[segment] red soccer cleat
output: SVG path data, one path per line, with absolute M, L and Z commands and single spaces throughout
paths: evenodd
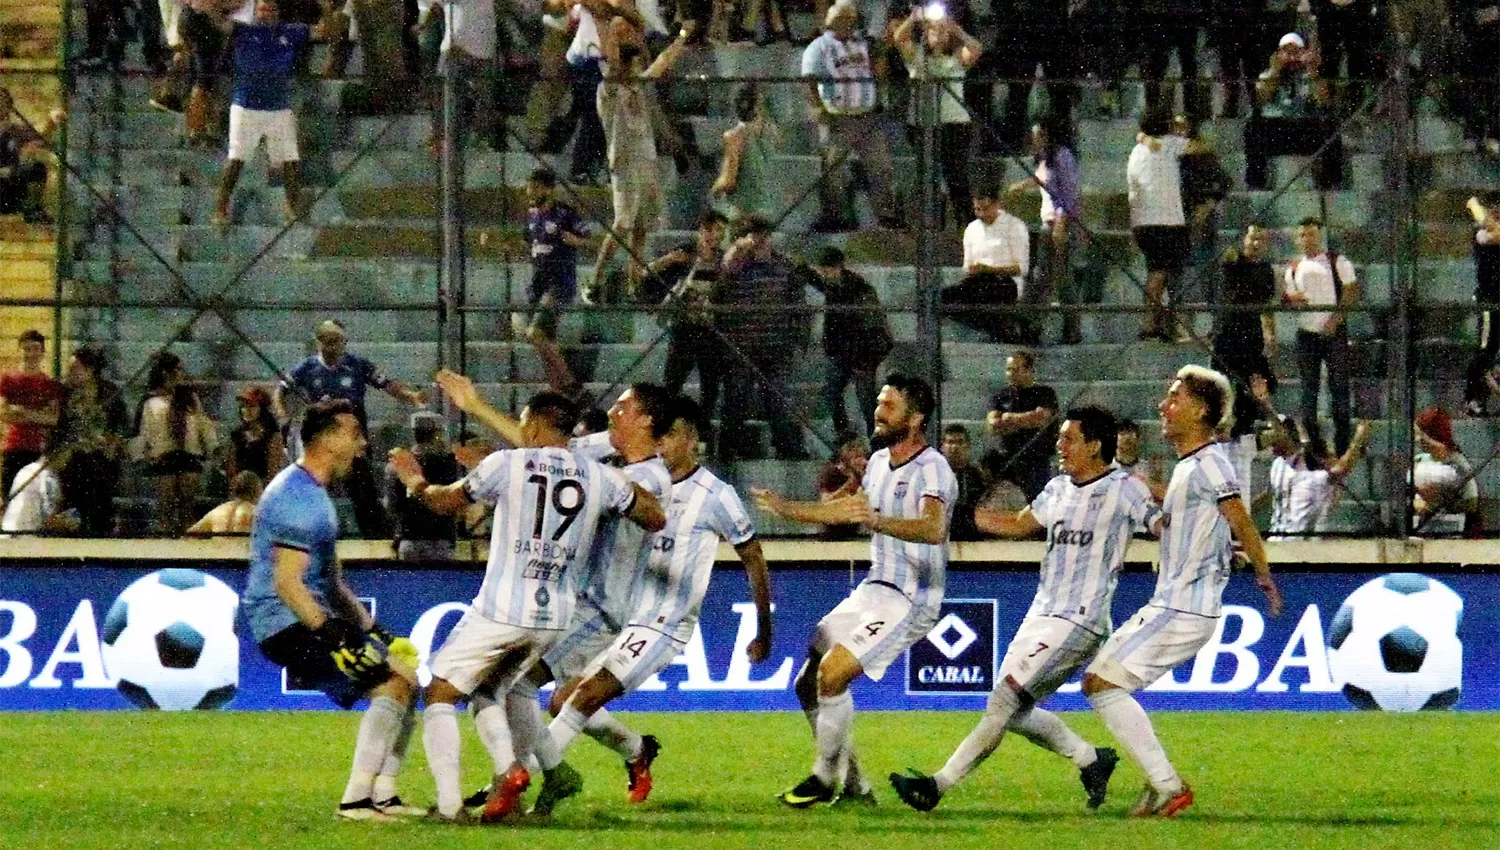
M 637 804 L 646 801 L 653 787 L 651 766 L 660 751 L 659 742 L 655 736 L 647 735 L 642 737 L 642 749 L 639 756 L 626 762 L 626 768 L 629 780 L 627 795 L 630 803 Z
M 488 796 L 480 819 L 483 824 L 497 823 L 516 811 L 522 795 L 530 785 L 530 776 L 528 771 L 520 765 L 515 765 L 502 776 L 496 776 L 492 788 Z
M 1184 784 L 1180 790 L 1161 804 L 1154 812 L 1155 816 L 1169 818 L 1176 816 L 1193 804 L 1194 800 L 1194 795 L 1190 786 Z

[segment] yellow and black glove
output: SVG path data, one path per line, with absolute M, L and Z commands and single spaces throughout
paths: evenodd
M 355 624 L 341 618 L 330 618 L 315 632 L 328 650 L 337 668 L 352 681 L 360 683 L 377 683 L 388 675 L 387 650 L 381 642 L 362 631 Z

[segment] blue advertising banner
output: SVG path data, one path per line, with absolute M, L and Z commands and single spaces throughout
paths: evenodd
M 1247 575 L 1232 578 L 1216 633 L 1195 659 L 1142 693 L 1148 710 L 1500 709 L 1500 576 L 1462 573 L 1279 572 L 1287 612 L 1275 620 L 1264 615 L 1261 595 Z M 103 566 L 11 560 L 0 574 L 0 709 L 225 708 L 247 710 L 331 709 L 323 695 L 301 691 L 261 656 L 236 614 L 245 571 L 234 562 L 203 563 L 186 570 L 180 561 Z M 772 575 L 776 634 L 771 659 L 752 666 L 744 654 L 756 628 L 745 576 L 731 562 L 718 572 L 706 596 L 700 628 L 673 664 L 620 704 L 623 710 L 792 710 L 798 707 L 790 686 L 817 621 L 847 594 L 860 573 L 778 564 Z M 861 708 L 881 710 L 982 709 L 999 663 L 1036 590 L 1034 569 L 951 570 L 945 607 L 937 626 L 876 682 L 861 680 L 854 688 Z M 411 637 L 425 659 L 457 621 L 481 579 L 474 569 L 412 569 L 381 562 L 349 565 L 350 581 L 386 626 Z M 1121 576 L 1114 617 L 1120 623 L 1151 596 L 1154 575 L 1133 571 Z M 1058 709 L 1086 709 L 1075 679 L 1047 704 Z

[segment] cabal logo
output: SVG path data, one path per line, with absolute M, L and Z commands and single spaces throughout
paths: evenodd
M 988 693 L 992 688 L 995 665 L 997 604 L 995 600 L 957 600 L 944 600 L 937 623 L 927 636 L 909 649 L 906 689 L 907 694 L 943 694 Z

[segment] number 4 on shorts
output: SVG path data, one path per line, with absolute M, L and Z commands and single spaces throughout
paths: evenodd
M 633 658 L 638 658 L 646 646 L 648 641 L 644 638 L 636 640 L 633 632 L 627 634 L 622 642 L 621 649 L 631 652 Z
M 863 625 L 869 636 L 873 637 L 876 636 L 885 625 L 885 621 L 874 621 Z

